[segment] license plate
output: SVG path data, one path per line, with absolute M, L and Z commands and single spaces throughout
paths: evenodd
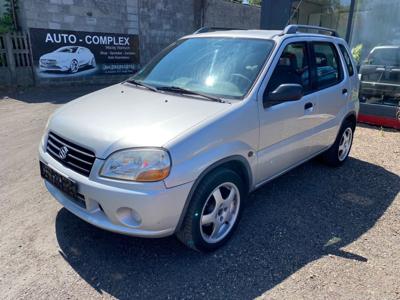
M 77 187 L 77 183 L 69 179 L 55 171 L 46 165 L 44 163 L 40 162 L 40 167 L 41 177 L 49 182 L 57 188 L 66 194 L 74 199 L 78 199 Z

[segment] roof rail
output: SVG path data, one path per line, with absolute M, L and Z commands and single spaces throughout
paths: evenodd
M 307 25 L 290 25 L 286 26 L 282 33 L 283 34 L 294 34 L 298 32 L 300 30 L 298 29 L 313 30 L 319 32 L 326 32 L 330 35 L 335 37 L 339 37 L 338 33 L 335 30 L 323 27 Z
M 197 34 L 211 32 L 220 31 L 237 30 L 242 30 L 244 29 L 234 28 L 214 27 L 202 27 L 193 33 L 193 34 Z

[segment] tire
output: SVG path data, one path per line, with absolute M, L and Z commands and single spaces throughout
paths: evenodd
M 198 186 L 193 194 L 183 222 L 180 229 L 176 234 L 179 240 L 187 246 L 198 251 L 205 252 L 212 251 L 220 247 L 230 238 L 237 226 L 245 200 L 246 192 L 243 181 L 237 173 L 229 169 L 221 168 L 212 172 L 205 177 Z M 200 225 L 203 219 L 204 224 Z M 231 193 L 235 194 L 232 198 Z M 215 200 L 219 197 L 219 201 Z M 219 196 L 217 190 L 219 190 Z
M 71 62 L 70 67 L 70 71 L 71 73 L 75 73 L 78 72 L 79 68 L 79 64 L 77 60 L 75 59 L 74 58 Z
M 325 152 L 321 156 L 322 161 L 328 165 L 335 167 L 341 166 L 347 159 L 351 150 L 352 145 L 354 136 L 355 125 L 354 122 L 348 120 L 343 123 L 341 128 L 333 145 Z M 347 145 L 345 145 L 345 149 L 343 149 L 343 143 L 346 143 L 345 139 L 348 139 Z

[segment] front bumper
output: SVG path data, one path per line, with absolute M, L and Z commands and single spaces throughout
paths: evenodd
M 69 66 L 66 64 L 59 63 L 53 64 L 44 64 L 40 62 L 39 63 L 39 67 L 41 71 L 67 71 L 69 70 Z
M 72 213 L 89 223 L 106 230 L 127 235 L 143 237 L 164 237 L 174 233 L 184 208 L 185 202 L 193 183 L 188 183 L 172 188 L 166 188 L 164 182 L 144 183 L 126 182 L 101 178 L 97 175 L 103 161 L 96 159 L 89 178 L 79 174 L 65 167 L 45 152 L 40 145 L 39 150 L 39 159 L 57 172 L 78 183 L 78 192 L 84 197 L 85 207 L 78 205 L 76 201 L 56 188 L 50 183 L 45 180 L 45 185 L 54 198 Z

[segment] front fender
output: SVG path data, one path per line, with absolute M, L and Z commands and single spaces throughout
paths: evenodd
M 172 187 L 194 181 L 209 167 L 217 162 L 227 158 L 237 156 L 242 158 L 250 168 L 249 178 L 254 178 L 257 160 L 257 150 L 259 138 L 259 127 L 257 103 L 252 101 L 245 103 L 238 103 L 229 110 L 200 125 L 196 128 L 192 128 L 186 134 L 170 142 L 164 147 L 170 151 L 172 162 L 171 173 L 165 180 L 166 187 Z M 253 188 L 253 182 L 249 182 L 249 188 Z
M 249 145 L 241 141 L 233 141 L 228 143 L 211 145 L 192 153 L 188 156 L 186 160 L 178 162 L 174 165 L 174 159 L 172 159 L 172 166 L 170 175 L 165 179 L 165 183 L 168 188 L 194 181 L 207 169 L 221 161 L 227 162 L 227 159 L 238 160 L 247 164 L 249 173 L 249 187 L 253 186 L 252 178 L 254 178 L 254 173 L 256 161 L 255 149 Z M 177 153 L 172 152 L 171 154 L 172 158 L 176 157 Z

